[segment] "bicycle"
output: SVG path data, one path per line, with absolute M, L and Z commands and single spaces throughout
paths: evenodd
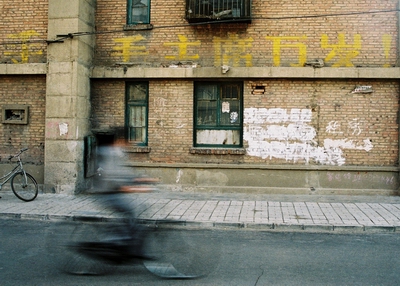
M 136 245 L 141 251 L 130 254 L 129 249 L 125 247 L 125 242 L 131 237 L 121 235 L 126 229 L 126 224 L 94 217 L 88 217 L 81 221 L 74 221 L 60 222 L 53 225 L 47 230 L 46 243 L 49 256 L 48 261 L 62 272 L 75 275 L 102 275 L 116 272 L 118 266 L 141 265 L 152 274 L 163 279 L 195 279 L 205 277 L 215 270 L 219 260 L 220 246 L 213 238 L 211 231 L 206 234 L 198 229 L 187 230 L 183 221 L 160 219 L 162 220 L 140 219 L 136 222 L 140 228 L 142 242 Z
M 117 266 L 141 264 L 151 273 L 159 277 L 173 279 L 190 279 L 199 278 L 200 274 L 198 269 L 188 269 L 191 263 L 199 258 L 194 259 L 194 255 L 199 255 L 196 252 L 196 246 L 189 246 L 178 230 L 165 229 L 164 226 L 160 227 L 160 224 L 165 224 L 165 222 L 155 221 L 148 221 L 142 224 L 142 230 L 145 237 L 143 243 L 140 247 L 146 250 L 143 255 L 130 255 L 128 250 L 125 246 L 124 241 L 118 236 L 113 235 L 118 224 L 109 224 L 90 222 L 82 223 L 64 223 L 58 227 L 71 230 L 71 235 L 65 242 L 59 241 L 66 238 L 58 237 L 57 242 L 53 241 L 53 248 L 55 247 L 59 249 L 52 252 L 58 252 L 57 256 L 62 255 L 62 257 L 57 257 L 57 265 L 61 271 L 68 274 L 83 275 L 102 275 L 114 272 Z M 174 226 L 175 222 L 168 222 L 169 226 Z M 58 234 L 63 231 L 57 231 Z
M 11 188 L 16 197 L 26 202 L 33 201 L 37 197 L 38 191 L 38 185 L 34 177 L 28 173 L 24 170 L 22 161 L 20 157 L 22 153 L 28 150 L 28 148 L 22 148 L 17 154 L 8 156 L 8 160 L 11 164 L 13 158 L 17 158 L 16 165 L 12 170 L 0 178 L 1 182 L 0 183 L 0 191 L 4 184 L 11 180 L 10 182 Z

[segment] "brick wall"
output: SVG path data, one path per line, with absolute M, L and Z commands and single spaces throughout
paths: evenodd
M 92 111 L 91 122 L 92 128 L 106 130 L 111 128 L 109 127 L 120 126 L 124 126 L 125 122 L 124 116 L 125 108 L 125 81 L 102 80 L 98 81 L 92 81 L 91 93 Z
M 193 145 L 193 82 L 184 80 L 170 80 L 166 81 L 149 81 L 149 141 L 150 153 L 132 155 L 132 160 L 154 162 L 233 163 L 303 164 L 319 164 L 377 166 L 396 166 L 398 158 L 398 129 L 397 125 L 398 95 L 399 91 L 397 82 L 378 81 L 330 80 L 311 81 L 297 80 L 265 80 L 245 82 L 244 95 L 244 109 L 254 108 L 259 109 L 276 109 L 289 115 L 294 110 L 310 110 L 311 114 L 310 121 L 299 125 L 297 121 L 272 121 L 260 126 L 264 133 L 269 126 L 287 128 L 291 124 L 299 129 L 300 137 L 272 138 L 268 140 L 295 149 L 290 152 L 283 150 L 271 149 L 267 157 L 255 154 L 239 155 L 212 155 L 190 154 L 189 150 Z M 98 80 L 93 82 L 93 127 L 103 129 L 113 126 L 124 124 L 124 80 L 112 80 L 102 81 Z M 372 85 L 373 93 L 363 94 L 351 93 L 357 85 Z M 301 139 L 312 132 L 316 133 L 306 140 Z M 279 157 L 279 152 L 287 152 L 284 158 Z M 249 147 L 250 142 L 244 139 L 245 147 Z M 264 87 L 263 92 L 254 91 L 257 88 Z M 245 134 L 248 126 L 245 122 L 244 129 Z
M 0 144 L 0 153 L 1 161 L 22 148 L 28 147 L 29 151 L 24 154 L 24 162 L 37 164 L 41 165 L 44 160 L 45 111 L 45 94 L 46 80 L 45 76 L 0 76 L 0 101 L 4 104 L 20 104 L 29 106 L 29 113 L 28 124 L 0 124 L 0 133 L 1 137 Z
M 397 117 L 399 93 L 398 83 L 385 81 L 333 80 L 306 81 L 298 80 L 265 80 L 263 81 L 251 81 L 246 84 L 244 97 L 245 103 L 245 108 L 276 108 L 284 110 L 289 115 L 292 110 L 300 109 L 311 110 L 311 121 L 299 126 L 301 132 L 311 134 L 308 127 L 315 129 L 315 136 L 308 140 L 309 145 L 304 145 L 304 140 L 297 138 L 272 138 L 268 141 L 285 142 L 289 148 L 293 147 L 294 142 L 298 143 L 299 148 L 308 147 L 338 146 L 342 153 L 343 163 L 347 165 L 382 166 L 396 166 L 398 158 L 398 130 Z M 246 157 L 246 162 L 265 162 L 285 164 L 299 163 L 304 164 L 310 158 L 309 164 L 317 164 L 319 159 L 311 156 L 314 151 L 310 151 L 310 156 L 297 156 L 308 152 L 303 150 L 295 150 L 286 154 L 288 159 L 279 158 L 272 156 L 264 159 L 257 156 Z M 356 86 L 372 86 L 373 93 L 361 94 L 352 92 Z M 292 123 L 299 124 L 288 119 L 284 122 L 271 122 L 261 126 L 265 130 L 272 125 L 287 126 Z M 254 91 L 256 87 L 264 87 L 264 93 Z M 279 150 L 272 150 L 271 154 L 276 154 Z M 322 149 L 322 153 L 330 150 Z M 333 142 L 333 146 L 328 144 Z
M 150 156 L 151 160 L 167 163 L 170 162 L 189 162 L 193 160 L 188 153 L 192 143 L 193 137 L 192 129 L 193 123 L 193 82 L 182 80 L 169 80 L 167 81 L 154 81 L 150 82 L 149 95 L 149 145 L 152 149 Z
M 0 63 L 29 63 L 46 62 L 46 54 L 47 46 L 46 42 L 47 36 L 48 10 L 48 1 L 40 0 L 30 0 L 20 1 L 2 0 L 0 12 L 1 21 L 0 32 L 1 45 L 0 46 Z
M 97 4 L 96 25 L 98 31 L 108 33 L 98 35 L 95 62 L 100 65 L 112 65 L 123 62 L 128 62 L 133 64 L 158 66 L 181 62 L 196 62 L 202 66 L 218 66 L 224 64 L 235 66 L 284 66 L 303 65 L 305 61 L 316 59 L 324 59 L 327 66 L 365 66 L 373 67 L 392 66 L 396 64 L 397 16 L 395 12 L 366 14 L 342 15 L 346 13 L 379 10 L 394 10 L 397 6 L 397 1 L 366 1 L 362 0 L 346 1 L 272 1 L 254 0 L 252 7 L 254 19 L 251 24 L 220 24 L 189 26 L 185 18 L 185 1 L 177 0 L 151 0 L 151 19 L 154 29 L 149 31 L 122 31 L 126 21 L 126 0 L 98 0 Z M 131 39 L 131 47 L 122 52 L 120 39 Z M 181 44 L 187 41 L 188 47 Z
M 152 0 L 151 19 L 154 29 L 147 31 L 121 31 L 126 23 L 126 1 L 100 1 L 97 7 L 96 23 L 97 31 L 108 32 L 97 36 L 95 63 L 99 65 L 114 65 L 123 63 L 148 66 L 168 66 L 173 63 L 195 62 L 202 66 L 218 66 L 224 64 L 234 66 L 303 66 L 308 60 L 323 59 L 327 67 L 388 67 L 396 65 L 397 22 L 396 12 L 343 15 L 347 13 L 380 10 L 396 10 L 398 1 L 296 1 L 253 1 L 253 20 L 251 24 L 242 23 L 189 26 L 184 18 L 185 1 L 170 1 Z M 397 118 L 399 86 L 397 82 L 372 80 L 291 80 L 269 79 L 245 82 L 244 95 L 244 112 L 278 112 L 282 118 L 256 126 L 244 123 L 244 134 L 252 139 L 244 141 L 245 147 L 254 150 L 244 155 L 208 155 L 192 154 L 188 151 L 193 145 L 193 81 L 183 80 L 159 80 L 149 81 L 149 139 L 150 153 L 135 155 L 134 160 L 154 162 L 241 163 L 358 165 L 369 166 L 396 166 L 398 159 L 398 129 Z M 95 80 L 93 84 L 93 127 L 100 128 L 124 123 L 124 107 L 125 85 L 123 80 Z M 372 86 L 373 93 L 351 93 L 356 86 Z M 309 113 L 310 117 L 304 122 L 291 121 L 290 116 Z M 297 128 L 294 134 L 299 137 L 284 137 L 285 128 Z M 266 134 L 268 127 L 272 130 L 281 130 L 282 135 Z M 130 42 L 127 49 L 122 49 L 122 40 Z M 267 146 L 266 141 L 274 143 Z
M 162 162 L 184 162 L 191 161 L 188 157 L 188 153 L 192 143 L 193 100 L 192 98 L 193 86 L 192 82 L 168 80 L 170 81 L 151 81 L 149 85 L 149 130 L 148 139 L 151 152 L 143 154 L 138 153 L 132 155 L 132 160 Z M 121 80 L 97 80 L 92 82 L 92 129 L 105 131 L 114 126 L 124 126 L 125 122 L 124 114 L 125 110 L 125 82 Z

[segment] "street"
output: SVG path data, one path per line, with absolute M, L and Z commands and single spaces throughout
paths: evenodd
M 398 285 L 400 281 L 400 236 L 396 234 L 340 234 L 293 232 L 264 232 L 238 229 L 234 230 L 171 230 L 172 237 L 177 237 L 175 248 L 179 249 L 183 244 L 182 239 L 198 254 L 193 262 L 197 266 L 208 272 L 207 276 L 192 280 L 165 280 L 154 276 L 141 265 L 118 266 L 111 273 L 99 276 L 89 275 L 72 275 L 61 272 L 56 266 L 56 257 L 62 257 L 64 253 L 49 254 L 49 250 L 54 242 L 48 239 L 50 231 L 57 224 L 47 221 L 1 219 L 0 268 L 0 277 L 1 285 L 168 285 Z M 70 229 L 62 228 L 57 231 L 57 237 L 68 237 Z

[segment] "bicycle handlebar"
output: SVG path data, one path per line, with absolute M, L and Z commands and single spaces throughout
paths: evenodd
M 8 158 L 8 160 L 10 160 L 16 157 L 17 157 L 24 152 L 28 150 L 28 148 L 22 148 L 18 153 L 14 155 L 10 155 Z

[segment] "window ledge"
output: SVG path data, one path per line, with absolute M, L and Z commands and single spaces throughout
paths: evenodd
M 150 153 L 151 149 L 151 147 L 145 146 L 133 146 L 129 147 L 124 147 L 124 152 L 129 153 Z
M 203 148 L 193 147 L 191 148 L 190 149 L 190 153 L 193 154 L 212 155 L 245 155 L 246 151 L 244 148 Z
M 133 31 L 142 30 L 152 30 L 153 28 L 153 24 L 128 24 L 130 25 L 125 25 L 123 29 L 126 31 L 135 30 Z

